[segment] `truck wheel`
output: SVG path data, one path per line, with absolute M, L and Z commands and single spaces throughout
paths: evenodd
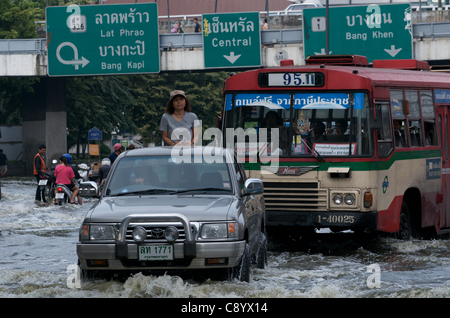
M 237 277 L 239 281 L 244 282 L 250 282 L 251 261 L 249 244 L 247 243 L 239 266 L 238 267 L 238 273 Z
M 261 232 L 260 235 L 260 239 L 257 253 L 256 258 L 257 256 L 256 263 L 256 267 L 259 269 L 263 269 L 266 267 L 267 263 L 267 240 L 265 234 Z

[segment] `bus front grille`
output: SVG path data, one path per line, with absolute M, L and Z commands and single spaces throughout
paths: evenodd
M 303 183 L 297 182 L 293 183 L 281 182 L 264 182 L 264 196 L 266 208 L 266 211 L 309 211 L 328 210 L 328 198 L 327 189 L 320 189 L 317 183 Z

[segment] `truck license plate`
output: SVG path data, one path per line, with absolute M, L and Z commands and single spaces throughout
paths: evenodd
M 168 260 L 173 260 L 173 245 L 169 245 L 165 244 L 167 245 L 149 245 L 139 246 L 138 249 L 139 256 L 139 260 L 144 261 L 148 260 L 152 261 L 163 260 L 161 261 Z

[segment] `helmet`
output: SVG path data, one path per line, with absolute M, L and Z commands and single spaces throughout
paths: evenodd
M 111 162 L 109 158 L 104 158 L 101 163 L 103 165 L 101 166 L 107 165 L 111 165 Z
M 116 151 L 120 150 L 123 146 L 121 143 L 116 143 L 114 146 L 114 150 Z
M 70 154 L 66 153 L 66 154 L 61 155 L 65 157 L 66 157 L 68 163 L 71 164 L 72 163 L 72 159 Z

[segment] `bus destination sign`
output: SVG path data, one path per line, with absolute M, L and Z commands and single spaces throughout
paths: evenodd
M 284 73 L 263 73 L 259 74 L 258 82 L 261 87 L 306 87 L 323 86 L 324 82 L 324 77 L 323 73 L 319 73 L 309 72 L 305 73 L 291 72 Z
M 315 73 L 273 73 L 269 75 L 268 81 L 268 86 L 314 86 L 315 82 L 314 77 Z

